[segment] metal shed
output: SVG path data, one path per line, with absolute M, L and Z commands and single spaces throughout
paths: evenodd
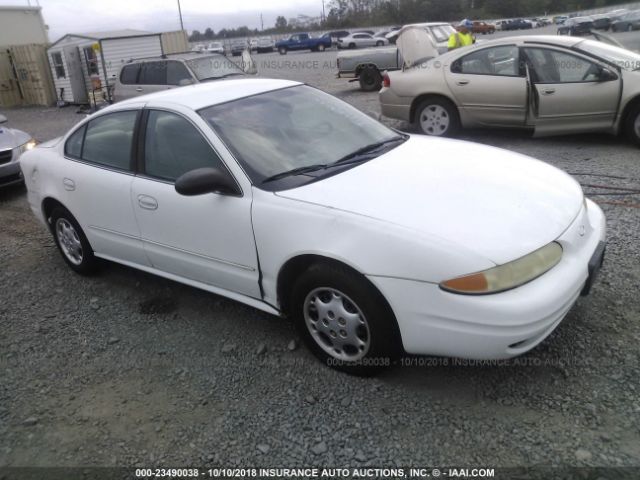
M 121 30 L 117 31 L 77 34 L 67 34 L 51 45 L 47 51 L 57 97 L 58 100 L 66 103 L 81 104 L 89 103 L 95 97 L 110 100 L 110 88 L 113 84 L 122 64 L 133 58 L 159 56 L 163 54 L 161 34 L 135 30 Z

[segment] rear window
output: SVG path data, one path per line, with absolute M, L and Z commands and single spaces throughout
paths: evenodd
M 123 84 L 136 84 L 138 80 L 138 77 L 140 69 L 140 64 L 132 64 L 130 65 L 126 65 L 122 70 L 120 78 L 120 82 Z

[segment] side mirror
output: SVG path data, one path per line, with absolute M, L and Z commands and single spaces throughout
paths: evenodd
M 598 76 L 598 80 L 602 82 L 604 82 L 613 81 L 618 79 L 618 75 L 612 71 L 606 68 L 601 68 L 601 69 Z
M 8 121 L 6 117 L 4 115 L 0 114 L 0 124 L 3 124 L 7 122 Z
M 189 171 L 178 178 L 175 183 L 175 190 L 180 194 L 186 196 L 195 196 L 210 193 L 217 193 L 225 195 L 240 195 L 241 193 L 238 187 L 230 176 L 216 168 L 206 167 Z

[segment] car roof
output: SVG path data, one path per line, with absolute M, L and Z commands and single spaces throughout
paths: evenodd
M 133 58 L 126 63 L 145 62 L 167 60 L 190 60 L 203 58 L 214 57 L 219 58 L 222 54 L 207 52 L 190 51 L 188 52 L 184 52 L 172 54 L 168 54 L 157 56 L 138 58 Z M 197 47 L 206 48 L 204 44 L 198 44 Z M 217 43 L 222 43 L 218 41 L 213 41 L 208 44 Z
M 506 43 L 513 43 L 517 44 L 530 43 L 536 43 L 557 45 L 569 48 L 585 40 L 584 38 L 580 38 L 568 36 L 548 35 L 521 35 L 519 36 L 505 37 L 481 42 L 476 44 L 475 47 L 484 47 L 492 45 L 498 45 Z
M 178 104 L 194 110 L 231 101 L 250 96 L 294 86 L 302 85 L 302 83 L 288 80 L 252 78 L 250 79 L 241 79 L 219 80 L 175 88 L 133 98 L 115 104 L 105 110 L 111 109 L 115 110 L 133 104 L 138 105 L 141 103 L 158 102 Z

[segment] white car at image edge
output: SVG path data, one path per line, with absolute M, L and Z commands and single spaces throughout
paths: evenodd
M 183 87 L 115 104 L 85 119 L 62 138 L 40 145 L 21 159 L 31 210 L 51 231 L 66 263 L 79 274 L 95 271 L 98 256 L 231 298 L 269 313 L 291 317 L 309 348 L 327 364 L 353 374 L 371 374 L 404 352 L 481 359 L 502 359 L 522 354 L 540 343 L 561 321 L 581 293 L 587 294 L 604 257 L 605 219 L 600 207 L 585 198 L 579 184 L 569 175 L 541 161 L 496 148 L 447 139 L 402 134 L 383 125 L 349 105 L 314 88 L 288 80 L 242 79 Z
M 23 179 L 19 164 L 19 159 L 23 153 L 35 147 L 36 143 L 34 139 L 27 133 L 17 129 L 7 127 L 8 120 L 4 115 L 0 114 L 0 187 L 23 183 Z

